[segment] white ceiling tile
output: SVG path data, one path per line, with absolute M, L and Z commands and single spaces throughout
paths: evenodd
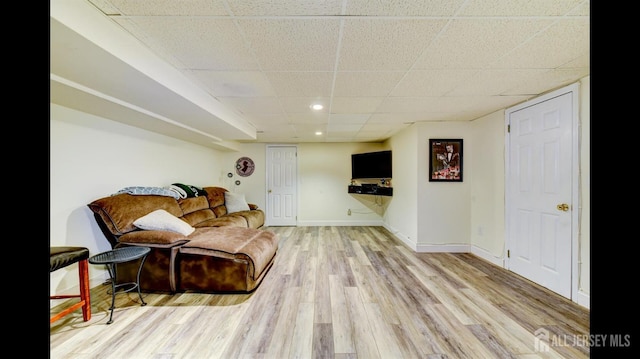
M 245 0 L 226 0 L 233 14 L 237 16 L 281 16 L 304 15 L 312 16 L 313 15 L 340 15 L 342 11 L 342 4 L 343 0 L 324 0 L 320 1 L 316 0 L 253 0 L 249 1 Z
M 340 71 L 354 70 L 358 71 L 369 70 L 408 70 L 424 50 L 441 30 L 448 21 L 444 20 L 382 19 L 358 18 L 344 20 L 343 36 L 340 49 L 340 56 L 338 67 Z
M 590 37 L 589 20 L 588 19 L 567 19 L 559 21 L 544 31 L 538 34 L 533 38 L 525 42 L 513 51 L 491 65 L 494 68 L 544 68 L 551 69 L 559 67 L 573 61 L 578 58 L 582 58 L 590 52 Z
M 335 85 L 333 95 L 340 97 L 361 97 L 365 96 L 376 97 L 387 96 L 402 78 L 405 73 L 396 71 L 392 72 L 370 72 L 338 72 L 336 76 Z
M 233 97 L 218 97 L 218 100 L 223 103 L 237 109 L 243 113 L 284 113 L 282 107 L 279 102 L 278 98 L 274 97 L 264 98 Z
M 581 78 L 586 76 L 590 73 L 588 68 L 568 68 L 566 69 L 557 69 L 544 72 L 539 75 L 529 79 L 525 82 L 504 91 L 503 95 L 535 94 L 538 94 L 556 88 L 571 84 L 575 78 Z
M 445 94 L 465 80 L 473 76 L 478 71 L 474 70 L 463 70 L 442 69 L 438 70 L 417 70 L 409 71 L 393 90 L 390 95 L 391 97 L 406 96 L 440 96 Z
M 292 113 L 310 113 L 329 114 L 329 107 L 330 97 L 280 97 L 280 101 L 285 112 Z M 320 104 L 324 106 L 324 108 L 320 110 L 311 110 L 311 106 L 315 104 Z
M 501 96 L 489 96 L 491 97 L 484 96 L 470 97 L 468 98 L 469 110 L 461 112 L 462 114 L 471 115 L 467 117 L 461 117 L 461 119 L 468 120 L 475 119 L 502 109 L 516 105 L 529 99 L 534 96 L 518 95 L 505 95 Z
M 362 124 L 336 124 L 330 123 L 327 127 L 328 131 L 333 134 L 338 133 L 343 133 L 350 132 L 354 134 L 358 131 L 359 131 L 362 126 Z
M 164 15 L 181 16 L 189 15 L 198 16 L 209 16 L 213 15 L 224 16 L 228 15 L 223 0 L 191 0 L 187 1 L 165 0 L 146 0 L 142 1 L 120 0 L 101 1 L 89 0 L 100 8 L 117 9 L 119 14 L 126 16 L 160 16 Z
M 191 69 L 229 70 L 258 70 L 259 66 L 252 52 L 242 39 L 242 35 L 232 20 L 201 17 L 138 17 L 131 19 L 124 19 L 118 22 L 130 32 L 137 34 L 137 38 L 146 43 L 154 51 L 161 53 L 170 53 L 184 66 Z
M 326 19 L 312 19 L 244 20 L 237 21 L 257 58 L 262 70 L 269 71 L 278 70 L 301 71 L 330 71 L 334 69 L 339 33 L 339 20 L 330 18 Z
M 457 15 L 462 16 L 559 16 L 565 14 L 580 4 L 584 0 L 489 0 L 469 0 Z
M 331 114 L 347 114 L 370 113 L 375 112 L 376 108 L 381 104 L 384 99 L 382 96 L 378 97 L 339 97 L 334 95 L 331 105 Z
M 290 123 L 295 124 L 299 124 L 320 125 L 318 124 L 326 125 L 329 121 L 329 113 L 308 112 L 310 111 L 302 113 L 289 113 L 288 116 Z
M 312 97 L 318 99 L 331 96 L 331 91 L 333 79 L 333 73 L 329 72 L 267 72 L 266 75 L 271 83 L 275 91 L 278 96 L 289 97 Z
M 580 5 L 568 12 L 567 15 L 572 16 L 590 16 L 590 1 L 588 0 L 583 0 Z
M 419 122 L 431 119 L 433 116 L 437 116 L 437 112 L 412 112 L 410 113 L 377 113 L 372 115 L 367 122 L 367 124 L 377 124 L 381 123 L 386 124 L 407 125 L 415 122 Z
M 463 19 L 461 20 L 453 20 L 442 34 L 427 49 L 416 63 L 414 69 L 453 69 L 458 70 L 483 68 L 518 46 L 552 23 L 552 20 L 508 19 Z
M 272 97 L 276 95 L 268 79 L 262 72 L 256 71 L 221 71 L 195 70 L 190 73 L 207 87 L 214 96 L 231 97 Z
M 381 1 L 361 0 L 348 0 L 346 3 L 346 14 L 349 15 L 404 16 L 450 16 L 454 15 L 456 11 L 465 0 L 440 0 L 418 1 L 394 0 Z
M 175 89 L 198 88 L 218 106 L 224 103 L 226 113 L 236 114 L 256 129 L 257 137 L 224 138 L 252 142 L 378 142 L 416 122 L 451 121 L 470 121 L 589 76 L 590 72 L 590 0 L 584 0 L 274 0 L 90 0 L 116 31 L 102 36 L 102 27 L 91 31 L 51 31 L 50 67 L 52 73 L 123 101 L 216 136 L 222 133 L 208 121 L 194 122 L 203 109 L 192 104 Z M 185 76 L 171 76 L 194 83 L 170 86 L 162 79 L 151 78 L 162 60 Z M 133 61 L 123 70 L 123 59 L 110 52 L 122 43 L 122 34 L 130 34 L 135 45 L 124 51 Z M 313 102 L 325 104 L 323 111 L 313 112 L 308 107 Z M 314 136 L 315 128 L 304 126 L 323 126 L 324 135 Z M 100 34 L 105 43 L 97 44 L 95 34 Z M 153 55 L 158 61 L 139 61 Z M 78 46 L 83 38 L 90 48 Z M 226 133 L 239 133 L 236 127 Z
M 382 103 L 377 112 L 380 113 L 409 113 L 413 112 L 422 113 L 432 113 L 465 111 L 469 106 L 468 102 L 465 102 L 472 96 L 457 96 L 455 97 L 394 97 L 388 98 Z
M 121 11 L 114 5 L 113 5 L 111 1 L 105 0 L 90 0 L 88 1 L 92 4 L 106 15 L 110 15 L 119 16 L 121 15 Z
M 479 71 L 471 78 L 448 93 L 447 96 L 492 96 L 504 94 L 508 90 L 534 80 L 550 70 L 544 69 L 530 69 L 514 70 L 510 69 L 508 70 L 483 70 Z
M 393 130 L 397 128 L 401 128 L 406 127 L 412 125 L 410 124 L 401 124 L 401 125 L 390 123 L 367 123 L 362 126 L 362 127 L 360 131 L 363 132 L 371 132 L 373 131 L 381 133 L 386 132 Z
M 362 124 L 366 122 L 370 118 L 371 114 L 331 114 L 329 119 L 331 125 L 338 124 Z
M 283 125 L 279 125 L 275 124 L 267 129 L 258 132 L 256 136 L 256 142 L 290 142 L 292 138 L 298 137 L 294 126 L 289 124 Z
M 568 62 L 561 66 L 559 67 L 568 69 L 573 68 L 579 68 L 585 71 L 589 72 L 590 68 L 590 53 L 587 53 L 583 55 L 576 58 L 572 61 Z
M 321 133 L 326 134 L 327 130 L 327 124 L 309 124 L 303 123 L 301 124 L 292 124 L 296 132 L 297 136 L 301 137 L 306 136 L 314 136 L 317 131 L 323 132 Z
M 288 116 L 282 114 L 268 113 L 251 113 L 249 114 L 245 114 L 245 118 L 256 127 L 257 130 L 263 130 L 268 129 L 271 125 L 275 125 L 279 126 L 284 125 L 288 125 L 290 121 L 289 120 Z

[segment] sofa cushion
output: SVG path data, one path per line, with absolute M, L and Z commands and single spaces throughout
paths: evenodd
M 182 199 L 178 200 L 178 203 L 182 210 L 185 215 L 191 213 L 204 209 L 209 209 L 209 204 L 207 198 L 204 196 L 200 196 L 198 197 L 194 197 Z
M 253 273 L 249 273 L 255 280 L 267 267 L 276 253 L 278 246 L 278 238 L 276 234 L 269 231 L 249 228 L 229 227 L 210 228 L 198 228 L 191 237 L 189 242 L 183 245 L 179 249 L 180 253 L 195 254 L 210 256 L 215 256 L 223 258 L 240 259 L 244 256 L 248 257 L 251 261 L 253 265 Z
M 243 211 L 250 210 L 249 206 L 246 201 L 244 193 L 240 193 L 224 192 L 225 201 L 225 205 L 227 209 L 227 213 L 231 213 Z
M 227 190 L 221 187 L 203 187 L 206 192 L 206 196 L 209 202 L 209 207 L 213 208 L 225 205 L 225 199 L 224 194 Z
M 187 242 L 190 239 L 182 234 L 170 231 L 150 230 L 139 230 L 130 232 L 119 237 L 119 243 L 136 244 L 153 244 L 161 246 L 168 245 L 176 245 Z
M 241 211 L 228 214 L 222 218 L 231 217 L 243 217 L 246 221 L 246 227 L 251 228 L 259 228 L 263 226 L 265 221 L 264 212 L 260 210 L 248 210 L 244 211 Z
M 157 209 L 162 209 L 179 218 L 183 213 L 175 198 L 167 196 L 151 195 L 133 195 L 126 193 L 122 193 L 99 199 L 92 202 L 87 206 L 95 213 L 98 214 L 106 226 L 113 235 L 120 235 L 139 229 L 132 223 L 137 219 Z
M 201 223 L 216 218 L 216 216 L 213 211 L 214 210 L 208 209 L 202 209 L 204 210 L 199 210 L 185 215 L 181 218 L 191 225 L 195 227 L 202 226 Z
M 186 236 L 192 233 L 195 229 L 185 221 L 172 215 L 163 209 L 159 209 L 145 215 L 132 222 L 137 227 L 146 230 L 155 230 L 176 232 Z
M 204 227 L 221 227 L 225 226 L 246 228 L 248 227 L 247 220 L 242 216 L 238 216 L 231 215 L 210 219 L 196 224 L 193 226 L 197 228 Z

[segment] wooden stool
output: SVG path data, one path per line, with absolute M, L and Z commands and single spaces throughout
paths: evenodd
M 82 307 L 83 319 L 85 322 L 91 319 L 91 305 L 90 296 L 89 275 L 88 266 L 89 250 L 84 247 L 50 247 L 50 273 L 78 262 L 79 276 L 79 282 L 80 294 L 60 295 L 51 295 L 50 299 L 80 298 L 79 302 L 50 317 L 50 324 L 73 312 Z

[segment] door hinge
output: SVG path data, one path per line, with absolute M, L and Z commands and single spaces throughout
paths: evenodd
M 507 132 L 510 133 L 510 125 L 511 124 L 507 125 Z
M 507 258 L 510 258 L 510 250 L 507 250 Z

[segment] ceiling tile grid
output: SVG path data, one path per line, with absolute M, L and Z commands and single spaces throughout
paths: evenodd
M 160 57 L 177 68 L 214 98 L 243 117 L 257 129 L 256 140 L 225 138 L 242 142 L 336 142 L 381 141 L 416 122 L 439 121 L 469 121 L 579 80 L 590 74 L 590 0 L 440 0 L 426 1 L 394 0 L 195 0 L 185 1 L 163 0 L 128 1 L 124 0 L 89 0 L 108 17 Z M 312 103 L 322 103 L 325 109 L 315 113 L 309 108 Z

